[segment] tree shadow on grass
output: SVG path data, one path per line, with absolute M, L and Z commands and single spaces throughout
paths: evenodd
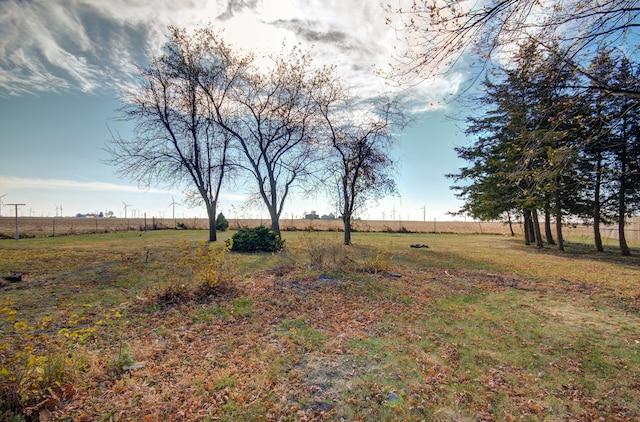
M 592 245 L 581 243 L 571 242 L 565 241 L 565 251 L 558 251 L 554 245 L 545 245 L 545 248 L 539 249 L 534 246 L 521 249 L 526 252 L 541 255 L 550 255 L 572 259 L 579 260 L 600 262 L 623 266 L 640 267 L 640 248 L 634 247 L 631 248 L 631 256 L 622 256 L 618 247 L 609 245 L 604 246 L 604 252 L 597 252 Z

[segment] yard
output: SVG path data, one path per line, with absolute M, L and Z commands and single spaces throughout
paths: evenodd
M 76 421 L 127 420 L 373 420 L 634 420 L 640 416 L 640 249 L 633 249 L 634 257 L 620 257 L 613 242 L 605 253 L 596 254 L 587 246 L 569 242 L 566 254 L 523 246 L 521 239 L 494 235 L 371 233 L 355 233 L 353 247 L 342 247 L 340 232 L 284 232 L 285 250 L 277 254 L 240 254 L 224 252 L 222 240 L 209 251 L 205 231 L 166 231 L 113 233 L 0 241 L 0 275 L 22 273 L 22 282 L 8 283 L 0 292 L 0 418 L 4 420 Z

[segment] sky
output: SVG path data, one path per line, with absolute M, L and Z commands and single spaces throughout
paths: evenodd
M 456 172 L 464 163 L 457 158 L 453 147 L 467 144 L 454 103 L 447 101 L 457 94 L 465 75 L 453 72 L 415 86 L 397 88 L 382 77 L 403 47 L 392 27 L 386 24 L 386 18 L 395 19 L 382 9 L 378 0 L 0 0 L 0 196 L 2 216 L 14 216 L 14 203 L 20 203 L 19 216 L 63 216 L 112 211 L 116 217 L 152 216 L 170 218 L 175 210 L 176 218 L 206 217 L 205 207 L 188 207 L 183 191 L 157 186 L 143 190 L 133 181 L 120 178 L 103 148 L 114 132 L 125 138 L 133 136 L 132 125 L 119 119 L 121 91 L 135 80 L 136 65 L 142 65 L 164 43 L 169 25 L 190 29 L 205 25 L 222 30 L 224 39 L 236 47 L 261 54 L 280 51 L 282 45 L 300 45 L 313 55 L 315 64 L 335 64 L 340 75 L 363 96 L 400 92 L 410 103 L 406 112 L 412 116 L 413 123 L 399 136 L 394 155 L 398 162 L 398 195 L 368 205 L 358 217 L 373 220 L 452 220 L 447 213 L 458 210 L 462 204 L 449 189 L 451 182 L 444 174 Z M 231 218 L 265 218 L 269 215 L 261 204 L 246 205 L 253 187 L 250 178 L 223 192 L 218 209 Z M 321 215 L 336 211 L 330 198 L 304 198 L 298 193 L 285 204 L 283 218 L 302 218 L 305 212 L 315 211 Z

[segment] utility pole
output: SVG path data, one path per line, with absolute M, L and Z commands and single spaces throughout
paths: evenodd
M 24 206 L 27 204 L 20 204 L 17 203 L 13 204 L 5 204 L 7 205 L 14 206 L 15 208 L 15 236 L 16 240 L 19 240 L 19 227 L 18 208 L 20 206 Z
M 423 222 L 426 222 L 426 202 L 422 208 L 421 208 L 423 211 Z

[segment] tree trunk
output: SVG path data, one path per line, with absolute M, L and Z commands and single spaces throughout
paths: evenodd
M 631 254 L 630 249 L 627 243 L 624 229 L 625 227 L 626 201 L 624 189 L 625 184 L 622 180 L 619 196 L 618 226 L 618 230 L 619 244 L 622 256 L 630 256 Z
M 602 252 L 604 251 L 602 239 L 600 229 L 600 215 L 598 211 L 598 214 L 594 214 L 593 224 L 594 236 L 594 241 L 595 247 L 597 252 Z
M 511 236 L 514 237 L 515 235 L 513 228 L 512 220 L 511 219 L 510 214 L 507 210 L 507 215 L 509 228 L 510 230 Z
M 619 243 L 622 256 L 630 256 L 631 254 L 630 249 L 626 241 L 625 233 L 624 229 L 625 225 L 625 218 L 624 213 L 620 212 L 618 222 L 618 227 Z
M 556 225 L 556 234 L 558 241 L 557 245 L 557 249 L 560 251 L 564 251 L 564 241 L 562 231 L 562 217 L 558 216 L 555 221 Z
M 351 217 L 346 215 L 343 215 L 344 233 L 344 244 L 347 245 L 351 245 Z
M 624 230 L 625 226 L 626 204 L 626 190 L 627 182 L 626 178 L 627 168 L 627 158 L 626 137 L 625 133 L 624 142 L 625 142 L 620 155 L 620 185 L 618 195 L 618 227 L 619 243 L 622 256 L 630 256 L 631 253 L 627 243 Z
M 548 244 L 551 245 L 555 245 L 555 242 L 553 238 L 551 227 L 551 223 L 550 212 L 549 210 L 546 206 L 544 211 L 545 217 L 545 236 Z
M 604 250 L 600 231 L 601 209 L 600 195 L 601 183 L 602 160 L 600 156 L 598 156 L 596 167 L 596 177 L 594 189 L 594 198 L 593 219 L 594 239 L 595 247 L 598 252 L 603 252 Z
M 558 251 L 564 251 L 564 242 L 562 234 L 562 212 L 560 200 L 558 192 L 556 194 L 555 217 L 556 228 L 557 246 Z
M 281 237 L 281 233 L 279 223 L 279 215 L 274 211 L 276 210 L 269 209 L 269 211 L 271 219 L 271 230 L 279 237 Z
M 217 241 L 216 226 L 216 211 L 217 207 L 215 202 L 211 204 L 207 202 L 206 205 L 207 212 L 209 223 L 209 242 L 213 242 Z
M 525 245 L 530 245 L 532 237 L 531 236 L 531 215 L 529 211 L 525 210 L 523 211 L 524 229 L 524 237 Z
M 543 248 L 542 236 L 541 235 L 540 226 L 538 217 L 537 210 L 532 210 L 531 213 L 533 225 L 534 235 L 536 246 L 538 248 Z

